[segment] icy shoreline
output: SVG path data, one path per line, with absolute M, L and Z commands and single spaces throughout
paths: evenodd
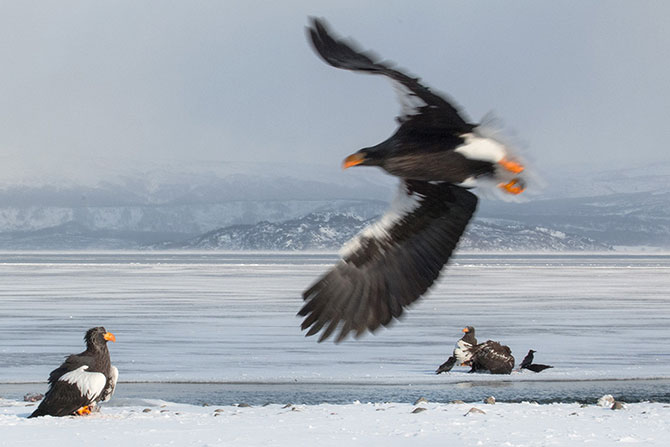
M 432 402 L 446 403 L 454 400 L 479 401 L 489 395 L 497 395 L 499 402 L 512 402 L 535 401 L 541 403 L 595 403 L 599 397 L 605 394 L 612 394 L 627 402 L 636 402 L 652 401 L 670 404 L 670 379 L 569 380 L 529 380 L 499 381 L 489 375 L 490 380 L 465 380 L 449 382 L 419 383 L 305 382 L 124 382 L 117 384 L 116 396 L 121 399 L 159 399 L 188 404 L 232 405 L 241 402 L 257 405 L 290 402 L 309 405 L 325 403 L 332 404 L 345 404 L 356 400 L 376 402 L 414 402 L 418 396 L 424 396 Z M 9 399 L 21 400 L 26 394 L 46 392 L 47 385 L 43 383 L 0 383 L 0 396 Z

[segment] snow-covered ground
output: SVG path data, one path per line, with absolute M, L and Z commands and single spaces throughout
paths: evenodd
M 670 428 L 670 409 L 668 405 L 657 403 L 629 404 L 617 411 L 593 405 L 584 408 L 578 404 L 556 404 L 542 405 L 527 403 L 486 405 L 482 403 L 450 404 L 422 403 L 416 406 L 406 403 L 353 403 L 345 405 L 284 406 L 276 404 L 260 407 L 201 407 L 158 401 L 127 401 L 105 406 L 101 413 L 86 417 L 24 419 L 31 409 L 20 403 L 0 400 L 0 446 L 62 446 L 80 444 L 133 447 L 164 446 L 196 447 L 209 446 L 398 446 L 403 445 L 446 446 L 603 446 L 641 444 L 648 446 L 666 446 Z M 485 413 L 469 412 L 474 407 Z M 414 413 L 416 407 L 426 411 Z

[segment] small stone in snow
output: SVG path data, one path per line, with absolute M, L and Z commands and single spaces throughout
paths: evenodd
M 613 410 L 619 410 L 624 409 L 624 405 L 622 402 L 616 401 L 615 401 L 611 408 Z
M 152 411 L 150 408 L 145 408 L 144 410 L 143 408 L 143 413 L 148 413 Z
M 251 405 L 247 403 L 241 403 L 236 406 L 238 407 L 251 407 Z
M 417 407 L 410 413 L 414 414 L 422 412 L 427 410 L 426 408 L 422 407 Z
M 475 407 L 473 407 L 463 416 L 466 416 L 470 414 L 486 414 L 485 411 L 482 410 Z
M 614 404 L 615 400 L 613 396 L 608 394 L 603 396 L 598 399 L 597 404 L 598 406 L 606 408 L 610 408 Z
M 37 393 L 28 393 L 24 395 L 23 400 L 26 402 L 35 402 L 39 401 L 43 399 L 43 394 Z
M 219 408 L 217 409 L 216 410 L 215 408 L 214 413 L 222 413 L 226 410 Z
M 287 404 L 282 407 L 283 409 L 292 407 L 293 405 L 290 403 Z
M 485 405 L 486 404 L 492 405 L 496 403 L 496 401 L 494 397 L 492 396 L 488 396 L 484 401 Z
M 449 403 L 452 404 L 465 404 L 465 402 L 461 400 L 453 400 Z
M 415 401 L 413 405 L 418 405 L 422 403 L 428 403 L 428 401 L 425 397 L 421 397 Z

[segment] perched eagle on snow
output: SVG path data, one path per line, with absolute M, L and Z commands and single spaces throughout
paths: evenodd
M 111 365 L 110 355 L 107 346 L 108 341 L 115 342 L 116 338 L 113 334 L 106 331 L 104 327 L 97 327 L 88 330 L 84 338 L 86 345 L 86 350 L 79 354 L 72 354 L 56 369 L 51 372 L 48 380 L 49 388 L 39 406 L 29 417 L 50 416 L 84 415 L 92 412 L 97 402 L 109 400 L 113 394 L 118 376 L 118 369 Z

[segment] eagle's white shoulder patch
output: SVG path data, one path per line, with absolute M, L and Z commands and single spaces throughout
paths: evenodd
M 472 133 L 464 134 L 465 143 L 454 150 L 467 158 L 491 162 L 491 163 L 495 163 L 506 157 L 507 151 L 504 145 L 497 141 L 491 138 L 482 137 Z
M 80 390 L 81 394 L 85 396 L 89 399 L 94 399 L 102 393 L 106 383 L 106 378 L 103 373 L 95 372 L 87 372 L 88 366 L 84 365 L 61 376 L 58 380 L 66 382 L 75 385 Z
M 458 340 L 455 347 L 454 352 L 453 350 L 454 355 L 459 363 L 460 364 L 470 361 L 472 357 L 472 350 L 471 352 L 472 345 L 462 340 Z

